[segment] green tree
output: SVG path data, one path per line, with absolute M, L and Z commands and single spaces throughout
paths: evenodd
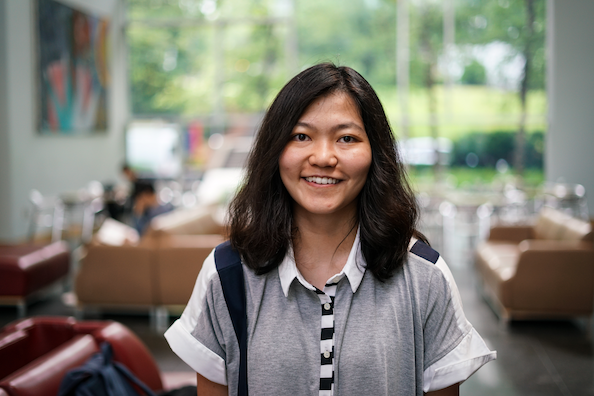
M 471 85 L 484 85 L 486 82 L 486 74 L 485 67 L 475 59 L 465 67 L 464 72 L 461 78 L 461 83 Z
M 525 61 L 518 93 L 521 109 L 521 113 L 516 134 L 514 166 L 519 174 L 523 174 L 525 159 L 526 123 L 527 109 L 527 94 L 530 89 L 542 89 L 544 85 L 545 73 L 544 50 L 545 0 L 508 0 L 488 1 L 462 0 L 462 4 L 457 14 L 457 31 L 459 35 L 457 42 L 462 42 L 474 44 L 484 44 L 495 41 L 507 43 L 516 52 L 510 55 L 520 54 Z
M 305 0 L 296 0 L 297 8 L 298 36 L 301 66 L 307 66 L 323 61 L 332 61 L 340 65 L 347 65 L 357 69 L 373 86 L 386 85 L 395 85 L 395 1 L 369 0 L 354 0 L 343 4 L 331 1 Z
M 433 139 L 435 147 L 435 159 L 439 158 L 438 138 L 439 134 L 439 123 L 437 117 L 438 110 L 437 105 L 437 96 L 435 86 L 439 79 L 437 68 L 438 60 L 443 50 L 443 15 L 440 3 L 429 0 L 424 0 L 417 3 L 412 14 L 415 23 L 411 24 L 412 46 L 412 63 L 417 71 L 412 73 L 411 82 L 422 85 L 427 91 L 427 107 L 429 118 L 430 135 Z M 442 178 L 439 160 L 435 160 L 434 171 L 438 179 Z

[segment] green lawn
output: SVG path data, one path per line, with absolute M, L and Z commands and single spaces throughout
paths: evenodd
M 449 91 L 441 85 L 435 86 L 437 101 L 437 111 L 436 115 L 439 135 L 454 140 L 469 132 L 487 132 L 501 130 L 516 130 L 519 122 L 521 110 L 517 92 L 486 86 L 456 85 Z M 430 136 L 430 119 L 428 111 L 428 95 L 426 89 L 412 89 L 409 95 L 409 137 Z M 529 92 L 527 102 L 528 109 L 527 124 L 527 132 L 546 130 L 546 115 L 547 103 L 545 90 Z M 375 87 L 397 136 L 403 136 L 401 125 L 401 113 L 396 89 L 392 85 Z
M 443 85 L 437 85 L 435 89 L 437 101 L 436 117 L 439 136 L 446 137 L 454 141 L 472 132 L 517 131 L 519 123 L 521 110 L 518 93 L 487 86 L 455 85 L 448 92 Z M 510 183 L 530 189 L 536 189 L 544 183 L 544 171 L 540 169 L 526 169 L 522 178 L 515 174 L 512 168 L 504 174 L 499 173 L 493 168 L 452 167 L 443 170 L 441 177 L 436 178 L 431 167 L 410 167 L 409 172 L 411 182 L 417 191 L 427 191 L 433 189 L 438 181 L 459 189 L 478 190 L 487 190 L 502 184 Z M 431 136 L 428 108 L 428 95 L 426 89 L 412 89 L 409 95 L 409 137 Z M 547 107 L 546 92 L 542 90 L 529 92 L 527 102 L 527 110 L 526 132 L 546 131 L 546 115 Z M 403 137 L 398 94 L 393 86 L 375 86 L 397 137 Z
M 446 183 L 449 186 L 461 189 L 486 190 L 492 189 L 495 183 L 499 184 L 504 183 L 512 183 L 517 185 L 521 185 L 528 189 L 534 189 L 540 186 L 545 182 L 543 169 L 526 169 L 522 178 L 510 171 L 502 174 L 491 168 L 450 167 L 443 170 L 441 181 Z M 438 181 L 431 167 L 411 167 L 408 171 L 411 183 L 416 191 L 424 191 L 433 188 Z

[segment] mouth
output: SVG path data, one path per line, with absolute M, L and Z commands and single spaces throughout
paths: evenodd
M 335 184 L 339 183 L 341 181 L 340 180 L 332 178 L 326 177 L 305 177 L 304 179 L 308 182 L 309 182 L 322 185 Z

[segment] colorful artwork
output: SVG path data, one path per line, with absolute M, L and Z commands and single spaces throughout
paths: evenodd
M 42 133 L 79 134 L 107 130 L 107 97 L 109 86 L 109 69 L 108 42 L 109 20 L 89 15 L 53 0 L 38 0 L 38 33 L 40 84 L 39 126 Z
M 205 162 L 208 155 L 208 148 L 206 143 L 205 145 L 205 135 L 204 127 L 201 121 L 195 120 L 190 122 L 187 126 L 184 142 L 184 147 L 187 160 L 194 165 L 204 165 Z

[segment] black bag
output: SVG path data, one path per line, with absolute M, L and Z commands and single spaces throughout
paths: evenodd
M 94 354 L 83 366 L 70 370 L 62 380 L 57 396 L 138 396 L 142 395 L 151 396 L 156 396 L 154 392 L 146 385 L 137 378 L 122 364 L 111 359 L 113 354 L 111 345 L 107 341 L 101 344 L 101 352 Z M 137 389 L 141 389 L 143 393 L 139 394 L 132 384 L 136 385 Z

